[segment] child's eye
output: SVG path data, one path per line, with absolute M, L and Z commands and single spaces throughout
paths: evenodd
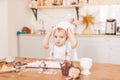
M 53 36 L 56 38 L 57 38 L 57 36 Z
M 59 37 L 62 38 L 63 38 L 63 36 Z

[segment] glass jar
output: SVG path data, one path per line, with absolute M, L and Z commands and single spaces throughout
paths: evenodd
M 116 33 L 116 20 L 114 19 L 107 19 L 106 22 L 106 32 L 105 33 L 109 35 L 115 35 Z

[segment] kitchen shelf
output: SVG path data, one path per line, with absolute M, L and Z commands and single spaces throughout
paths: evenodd
M 120 35 L 111 35 L 99 34 L 95 34 L 87 35 L 79 34 L 75 34 L 76 37 L 107 37 L 116 38 L 120 38 Z M 42 34 L 21 34 L 18 36 L 45 36 L 45 34 L 41 35 Z
M 31 9 L 35 17 L 35 18 L 37 22 L 37 13 L 38 9 L 34 7 L 32 8 Z
M 43 8 L 70 8 L 74 7 L 72 8 L 76 7 L 80 7 L 80 4 L 76 4 L 78 5 L 74 5 L 62 6 L 53 6 L 55 5 L 49 6 L 39 6 L 35 7 L 35 6 L 30 7 L 30 8 L 34 8 L 38 9 Z
M 30 7 L 30 10 L 31 8 L 34 15 L 36 20 L 37 20 L 37 11 L 38 9 L 42 9 L 55 8 L 75 8 L 76 10 L 77 20 L 79 20 L 79 11 L 78 11 L 81 6 L 81 4 L 76 4 L 78 5 L 74 5 L 62 6 L 63 5 L 59 6 L 53 6 L 55 5 L 49 6 L 36 6 L 38 7 L 34 6 Z

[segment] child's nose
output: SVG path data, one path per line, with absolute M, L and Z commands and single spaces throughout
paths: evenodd
M 57 38 L 57 40 L 60 40 L 60 38 Z

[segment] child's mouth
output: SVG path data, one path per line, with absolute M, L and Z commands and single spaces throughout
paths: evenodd
M 57 42 L 57 44 L 60 44 L 60 42 Z

